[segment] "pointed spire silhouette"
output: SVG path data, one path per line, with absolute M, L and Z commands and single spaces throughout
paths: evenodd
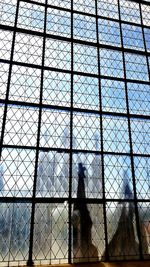
M 118 256 L 119 259 L 127 259 L 131 255 L 138 255 L 139 247 L 139 245 L 136 240 L 136 235 L 134 227 L 134 215 L 135 211 L 133 202 L 128 202 L 129 199 L 133 199 L 133 195 L 129 182 L 128 174 L 128 170 L 124 170 L 123 173 L 123 180 L 122 193 L 121 193 L 126 202 L 123 202 L 122 205 L 120 217 L 117 226 L 116 230 L 113 236 L 108 245 L 108 250 L 111 256 L 119 255 Z M 119 205 L 121 204 L 120 202 L 117 209 L 119 209 Z
M 86 199 L 85 188 L 84 179 L 86 178 L 85 173 L 84 173 L 86 169 L 81 162 L 78 165 L 78 180 L 77 197 L 77 201 L 74 205 L 74 208 L 73 215 L 75 218 L 77 223 L 73 223 L 73 236 L 74 256 L 75 258 L 82 257 L 89 257 L 98 258 L 98 254 L 97 249 L 92 243 L 92 232 L 91 234 L 92 222 L 91 217 L 86 203 L 84 200 Z
M 124 170 L 123 173 L 123 191 L 122 189 L 123 193 L 122 191 L 124 198 L 125 199 L 132 199 L 133 198 L 133 194 L 129 183 L 128 175 L 128 171 L 126 170 Z
M 97 152 L 99 149 L 99 138 L 97 133 L 95 133 L 95 146 Z
M 77 199 L 82 199 L 80 198 L 84 199 L 86 198 L 85 189 L 85 185 L 84 180 L 86 177 L 84 171 L 85 173 L 86 168 L 82 166 L 84 165 L 82 163 L 78 163 L 78 180 L 77 195 Z M 83 212 L 83 208 L 85 211 L 87 208 L 87 206 L 85 202 L 81 200 L 74 204 L 74 209 L 77 209 L 81 212 L 79 213 Z
M 85 189 L 84 178 L 86 178 L 85 173 L 84 173 L 86 169 L 87 168 L 83 167 L 82 163 L 79 163 L 78 166 L 78 175 L 79 179 L 78 186 L 77 194 L 77 198 L 86 198 L 85 193 Z

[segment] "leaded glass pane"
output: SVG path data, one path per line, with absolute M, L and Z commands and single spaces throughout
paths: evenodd
M 74 107 L 82 108 L 87 109 L 99 110 L 99 100 L 98 102 L 99 94 L 99 87 L 98 80 L 97 78 L 89 77 L 84 76 L 74 75 Z
M 68 256 L 68 251 L 67 249 L 68 241 L 67 237 L 68 233 L 67 220 L 68 222 L 68 207 L 67 203 L 61 203 L 63 204 L 55 203 L 53 204 L 45 203 L 43 204 L 37 204 L 35 208 L 35 219 L 34 236 L 34 240 L 33 257 L 36 264 L 43 263 L 41 264 L 48 263 L 46 264 L 66 263 Z
M 121 19 L 127 21 L 137 23 L 139 23 L 140 25 L 141 21 L 140 14 L 139 3 L 137 3 L 133 1 L 120 0 L 120 7 Z
M 149 115 L 150 113 L 150 86 L 149 84 L 133 83 L 127 83 L 128 93 L 129 104 L 130 112 L 136 114 L 142 114 Z
M 44 72 L 43 87 L 43 104 L 48 104 L 62 106 L 70 106 L 70 94 L 71 82 L 71 78 L 70 74 L 66 73 L 57 72 L 45 70 Z
M 144 34 L 145 38 L 146 46 L 147 51 L 150 51 L 150 29 L 148 28 L 144 28 Z
M 70 9 L 71 8 L 71 4 L 70 0 L 58 0 L 52 1 L 54 0 L 48 0 L 48 4 L 51 5 L 55 5 L 53 6 L 60 7 Z M 46 0 L 42 0 L 44 1 Z
M 8 107 L 6 120 L 5 131 L 4 140 L 4 144 L 18 145 L 27 146 L 36 146 L 37 137 L 38 111 L 36 108 L 33 108 L 13 105 L 9 105 Z
M 121 117 L 117 117 L 111 116 L 113 117 L 107 116 L 103 116 L 103 130 L 104 146 L 104 150 L 106 151 L 110 151 L 121 152 L 122 150 L 128 152 L 130 148 L 129 145 L 128 125 L 128 122 L 126 118 Z
M 31 68 L 20 66 L 22 67 L 14 65 L 12 69 L 11 78 L 10 91 L 9 95 L 9 99 L 18 101 L 22 101 L 34 103 L 39 103 L 40 95 L 40 87 L 41 75 L 41 71 L 38 69 Z
M 149 154 L 150 146 L 150 120 L 136 119 L 132 119 L 131 122 L 132 137 L 133 143 L 133 149 L 135 153 Z
M 18 27 L 19 27 L 31 30 L 42 31 L 44 30 L 44 8 L 45 7 L 34 4 L 23 2 L 21 0 L 19 7 L 19 13 L 18 24 L 17 22 Z
M 25 62 L 27 63 L 41 65 L 42 61 L 42 49 L 43 41 L 41 37 L 35 36 L 30 34 L 18 33 L 17 33 L 15 41 L 14 58 L 12 58 L 16 61 L 21 62 Z
M 116 51 L 105 49 L 100 49 L 100 64 L 101 74 L 106 76 L 119 77 L 123 77 L 123 66 L 122 53 L 118 51 Z
M 21 264 L 25 264 L 28 258 L 29 248 L 30 229 L 31 209 L 31 204 L 25 203 L 11 203 L 7 202 L 9 203 L 0 203 L 0 207 L 1 213 L 0 211 L 1 232 L 0 230 L 1 241 L 0 258 L 5 266 L 8 261 L 13 264 L 17 261 L 23 263 Z
M 0 29 L 0 58 L 3 59 L 9 60 L 10 59 L 11 51 L 11 46 L 12 42 L 13 32 L 9 31 L 3 30 Z
M 141 6 L 142 12 L 142 16 L 143 24 L 149 26 L 150 26 L 150 6 L 142 4 L 144 5 Z
M 99 43 L 116 46 L 120 46 L 121 44 L 120 34 L 120 30 L 119 23 L 117 22 L 112 21 L 104 19 L 100 19 L 100 17 L 98 21 L 99 25 L 98 29 L 99 31 Z
M 139 80 L 148 81 L 148 72 L 146 58 L 145 56 L 135 54 L 127 53 L 125 55 L 126 67 L 126 71 L 127 79 Z
M 73 136 L 74 138 L 73 147 L 77 149 L 90 150 L 96 150 L 95 143 L 96 138 L 99 145 L 100 143 L 100 135 L 99 130 L 100 124 L 100 120 L 99 116 L 96 116 L 92 114 L 76 113 L 74 113 L 73 119 L 73 123 L 74 129 Z
M 108 202 L 107 205 L 106 211 L 107 217 L 108 239 L 109 242 L 108 245 L 109 256 L 111 260 L 117 260 L 115 259 L 124 260 L 139 259 L 139 244 L 136 227 L 135 211 L 135 207 L 133 202 L 126 202 L 122 203 L 114 202 Z
M 55 9 L 49 8 L 48 7 L 47 18 L 47 33 L 48 33 L 52 34 L 66 37 L 70 37 L 71 29 L 71 16 L 70 12 L 63 11 Z
M 70 43 L 65 41 L 56 40 L 47 38 L 46 40 L 45 55 L 45 66 L 50 66 L 54 68 L 57 68 L 66 70 L 70 70 L 71 59 L 70 50 L 71 50 Z
M 0 97 L 1 99 L 5 99 L 7 87 L 7 83 L 8 77 L 9 66 L 8 64 L 0 63 Z
M 74 14 L 74 38 L 82 40 L 88 40 L 86 41 L 96 42 L 96 22 L 95 18 L 87 16 L 76 14 Z
M 144 44 L 142 32 L 142 28 L 140 27 L 135 26 L 127 24 L 122 24 L 123 41 L 124 48 L 125 47 L 130 48 L 138 50 L 144 50 Z
M 126 108 L 125 91 L 125 86 L 124 82 L 114 80 L 102 79 L 101 81 L 102 99 L 103 110 L 105 111 L 116 112 L 121 112 L 125 113 L 126 112 Z
M 41 127 L 41 132 L 40 145 L 43 147 L 59 147 L 64 148 L 69 147 L 69 138 L 70 127 L 69 129 L 70 124 L 69 119 L 70 115 L 68 112 L 55 110 L 44 109 L 42 110 Z
M 35 169 L 35 151 L 33 150 L 21 149 L 3 149 L 2 153 L 2 157 L 1 161 L 2 165 L 3 183 L 3 187 L 2 194 L 3 196 L 22 197 L 27 197 L 27 196 L 31 197 L 33 193 L 34 167 Z
M 93 1 L 87 0 L 86 2 L 83 0 L 74 0 L 73 2 L 73 6 L 74 10 L 75 10 L 91 14 L 95 14 L 95 1 Z
M 131 161 L 129 157 L 123 156 L 106 155 L 104 158 L 104 162 L 105 168 L 104 173 L 106 189 L 106 197 L 109 199 L 114 199 L 112 198 L 119 199 L 133 199 L 133 187 L 132 178 L 131 165 Z M 130 190 L 126 190 L 125 195 L 123 191 L 124 187 L 127 187 L 127 184 L 130 188 Z
M 14 26 L 15 19 L 16 7 L 17 0 L 1 0 L 0 3 L 0 23 L 5 25 Z
M 75 44 L 74 45 L 74 70 L 77 71 L 88 73 L 96 74 L 98 73 L 97 58 L 97 49 L 94 47 L 85 45 Z
M 69 155 L 66 153 L 58 153 L 54 151 L 53 151 L 48 152 L 40 151 L 39 155 L 38 164 L 38 171 L 37 178 L 36 193 L 38 197 L 67 197 L 68 195 L 69 183 Z
M 136 182 L 137 197 L 140 199 L 149 199 L 150 180 L 150 158 L 138 157 L 134 157 L 135 174 Z
M 114 18 L 118 19 L 118 1 L 116 0 L 99 0 L 97 1 L 98 7 L 98 15 L 111 18 Z

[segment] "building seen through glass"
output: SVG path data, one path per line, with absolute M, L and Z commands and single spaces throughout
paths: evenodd
M 0 140 L 1 144 L 0 155 L 0 266 L 16 265 L 49 264 L 107 261 L 145 260 L 150 259 L 150 75 L 150 1 L 112 0 L 31 0 L 0 0 Z

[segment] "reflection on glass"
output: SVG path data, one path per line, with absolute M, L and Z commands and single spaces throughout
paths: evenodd
M 5 148 L 2 150 L 1 165 L 0 169 L 1 171 L 1 184 L 3 184 L 3 189 L 1 192 L 1 196 L 6 197 L 4 196 L 11 197 L 31 197 L 33 192 L 34 169 L 35 167 L 35 151 L 33 150 L 21 149 L 10 149 Z
M 104 149 L 105 151 L 116 152 L 120 152 L 122 151 L 127 152 L 130 150 L 129 143 L 128 124 L 127 118 L 111 116 L 103 116 L 103 127 Z
M 55 147 L 68 148 L 70 144 L 69 143 L 69 134 L 70 130 L 69 126 L 70 122 L 69 123 L 70 115 L 70 114 L 71 113 L 60 110 L 48 109 L 43 109 L 42 112 L 41 131 L 40 145 L 43 147 Z M 65 142 L 66 140 L 66 144 Z
M 80 113 L 78 112 L 79 113 L 74 113 L 73 118 L 73 148 L 77 149 L 88 150 L 97 150 L 96 147 L 95 141 L 97 140 L 98 145 L 100 145 L 100 134 L 99 130 L 100 126 L 100 119 L 99 115 L 89 114 Z
M 150 158 L 138 157 L 134 157 L 135 173 L 136 182 L 136 186 L 137 198 L 140 199 L 145 199 L 149 200 L 150 196 Z
M 30 226 L 31 206 L 30 204 L 22 203 L 0 203 L 0 241 L 1 239 L 0 246 L 0 261 L 3 261 L 4 265 L 7 261 L 15 262 L 16 260 L 21 261 L 25 264 L 28 258 L 29 244 Z
M 68 196 L 69 186 L 69 182 L 68 184 L 69 178 L 69 157 L 67 153 L 58 153 L 53 151 L 47 152 L 41 151 L 39 154 L 38 169 L 37 178 L 36 193 L 38 197 L 66 197 Z
M 134 209 L 134 204 L 129 202 L 129 203 L 126 202 L 122 204 L 118 203 L 109 203 L 108 206 L 107 214 L 108 220 L 107 224 L 108 232 L 108 236 L 109 242 L 108 247 L 108 251 L 110 259 L 113 260 L 138 259 L 139 257 L 139 246 L 137 233 L 136 229 L 136 225 Z
M 112 199 L 124 199 L 124 193 L 122 189 L 126 182 L 127 181 L 130 187 L 130 191 L 128 195 L 128 197 L 129 199 L 133 197 L 133 186 L 132 181 L 131 162 L 130 157 L 114 155 L 105 155 L 104 158 L 104 168 L 105 188 L 105 194 L 107 198 Z M 127 200 L 127 195 L 126 198 Z
M 72 175 L 72 196 L 75 197 L 77 196 L 78 180 L 78 163 L 80 162 L 84 162 L 84 165 L 86 169 L 85 172 L 86 177 L 85 182 L 85 193 L 87 198 L 102 198 L 102 170 L 101 155 L 96 154 L 92 154 L 92 155 L 89 153 L 83 154 L 79 153 L 73 155 Z M 96 141 L 97 147 L 98 150 L 98 145 Z
M 53 264 L 67 262 L 68 254 L 68 223 L 67 225 L 68 219 L 68 208 L 67 203 L 63 203 L 59 204 L 57 203 L 51 204 L 48 203 L 44 204 L 36 204 L 35 215 L 34 240 L 33 255 L 34 253 L 34 261 L 36 264 L 43 263 Z
M 150 207 L 150 203 L 148 202 L 145 203 L 141 202 L 140 202 L 138 206 L 140 218 L 140 228 L 141 234 L 142 248 L 144 256 L 144 258 L 145 258 L 149 259 L 150 249 Z
M 85 188 L 84 179 L 86 179 L 85 173 L 84 173 L 86 169 L 83 167 L 82 163 L 78 163 L 78 179 L 77 198 L 77 202 L 74 204 L 72 217 L 73 231 L 73 256 L 74 262 L 79 261 L 88 261 L 88 259 L 92 259 L 98 261 L 98 251 L 96 247 L 93 243 L 92 236 L 92 226 L 93 224 L 89 210 L 85 201 L 86 197 L 85 192 Z

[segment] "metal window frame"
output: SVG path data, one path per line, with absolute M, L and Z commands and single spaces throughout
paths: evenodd
M 33 197 L 19 197 L 15 198 L 11 197 L 0 197 L 0 203 L 30 203 L 32 206 L 30 230 L 30 236 L 29 257 L 27 263 L 28 266 L 33 265 L 33 240 L 35 212 L 35 207 L 36 203 L 62 203 L 67 200 L 68 204 L 68 217 L 69 221 L 68 226 L 68 264 L 72 263 L 72 229 L 71 225 L 72 209 L 72 205 L 78 201 L 76 198 L 72 197 L 72 173 L 73 153 L 88 153 L 101 155 L 102 169 L 102 184 L 103 194 L 102 198 L 95 199 L 91 198 L 84 200 L 87 204 L 102 204 L 103 206 L 105 241 L 105 249 L 106 251 L 105 260 L 110 261 L 108 249 L 107 217 L 106 212 L 106 203 L 113 202 L 125 202 L 128 200 L 120 199 L 112 199 L 106 198 L 105 191 L 104 164 L 104 155 L 114 155 L 129 156 L 131 160 L 131 166 L 133 183 L 134 199 L 132 200 L 129 199 L 128 202 L 133 202 L 135 206 L 135 212 L 138 238 L 139 240 L 139 260 L 146 260 L 143 255 L 142 248 L 140 228 L 138 208 L 138 203 L 149 203 L 148 199 L 137 199 L 134 157 L 139 157 L 150 158 L 150 154 L 134 153 L 133 148 L 130 119 L 134 118 L 148 120 L 150 120 L 150 115 L 136 114 L 130 113 L 127 84 L 129 82 L 150 85 L 150 69 L 148 59 L 150 55 L 146 48 L 146 44 L 144 32 L 144 28 L 150 28 L 150 26 L 143 25 L 142 14 L 142 4 L 150 6 L 150 2 L 134 0 L 133 2 L 139 3 L 139 7 L 141 20 L 141 24 L 137 24 L 132 22 L 121 20 L 120 3 L 121 0 L 118 0 L 118 9 L 119 19 L 110 18 L 101 16 L 98 15 L 98 0 L 95 0 L 95 14 L 91 14 L 84 12 L 74 10 L 73 5 L 73 0 L 71 0 L 71 8 L 69 9 L 48 4 L 48 0 L 45 0 L 45 4 L 34 1 L 24 0 L 17 0 L 14 26 L 11 26 L 0 24 L 0 29 L 13 32 L 13 36 L 11 48 L 11 55 L 9 60 L 0 59 L 0 62 L 9 64 L 9 69 L 7 85 L 6 98 L 4 99 L 0 99 L 0 104 L 4 104 L 4 112 L 1 135 L 1 139 L 0 143 L 1 147 L 0 152 L 0 158 L 2 157 L 2 148 L 27 149 L 36 150 L 35 167 L 33 193 Z M 69 194 L 67 198 L 58 198 L 54 197 L 50 198 L 40 198 L 36 197 L 37 170 L 38 170 L 38 157 L 40 151 L 47 151 L 67 152 L 69 155 Z M 36 146 L 32 146 L 8 145 L 3 143 L 6 121 L 8 105 L 19 105 L 29 107 L 35 107 L 39 109 L 38 131 L 37 138 L 37 142 Z M 42 108 L 69 111 L 70 115 L 70 149 L 56 148 L 46 148 L 40 146 L 40 132 Z M 41 72 L 40 99 L 39 104 L 20 101 L 9 100 L 9 96 L 11 77 L 12 67 L 16 65 L 19 66 L 24 66 L 39 69 Z M 100 120 L 101 151 L 76 149 L 73 148 L 73 116 L 74 112 L 83 112 L 85 115 L 91 113 L 99 116 Z M 42 102 L 43 82 L 44 70 L 56 71 L 64 73 L 69 73 L 71 76 L 71 103 L 70 107 L 44 104 Z M 129 153 L 123 152 L 112 152 L 104 151 L 103 142 L 103 126 L 102 119 L 104 115 L 126 118 L 128 122 L 128 126 L 130 149 Z M 73 79 L 74 75 L 79 75 L 98 78 L 99 86 L 99 98 L 100 106 L 99 110 L 76 108 L 73 105 Z M 43 38 L 42 59 L 42 65 L 13 61 L 16 33 L 29 34 Z M 119 81 L 123 81 L 125 85 L 125 93 L 127 112 L 125 113 L 104 111 L 102 104 L 101 83 L 101 79 Z M 46 66 L 44 65 L 45 55 L 45 50 L 46 38 L 56 39 L 61 41 L 66 41 L 71 44 L 71 69 L 67 70 Z M 44 24 L 43 32 L 38 32 L 34 30 L 23 29 L 18 27 L 17 24 L 19 13 L 19 3 L 22 2 L 39 5 L 45 7 Z M 98 74 L 86 73 L 78 71 L 74 71 L 74 44 L 80 44 L 94 47 L 97 49 L 98 69 Z M 65 11 L 71 13 L 71 37 L 64 37 L 57 35 L 46 33 L 47 8 L 52 8 Z M 108 49 L 112 51 L 119 51 L 122 53 L 123 61 L 123 67 L 124 77 L 122 78 L 101 75 L 100 59 L 100 49 L 102 48 Z M 137 55 L 142 55 L 146 57 L 147 67 L 149 75 L 149 81 L 143 81 L 139 80 L 127 79 L 126 74 L 125 52 Z M 75 39 L 73 31 L 74 29 L 74 14 L 84 15 L 95 18 L 96 24 L 96 43 L 77 39 Z M 98 28 L 98 19 L 101 18 L 110 21 L 118 22 L 120 28 L 121 46 L 117 47 L 110 45 L 100 43 Z M 124 48 L 123 43 L 122 29 L 121 26 L 123 24 L 137 26 L 141 27 L 144 41 L 144 51 L 131 49 L 132 48 Z

